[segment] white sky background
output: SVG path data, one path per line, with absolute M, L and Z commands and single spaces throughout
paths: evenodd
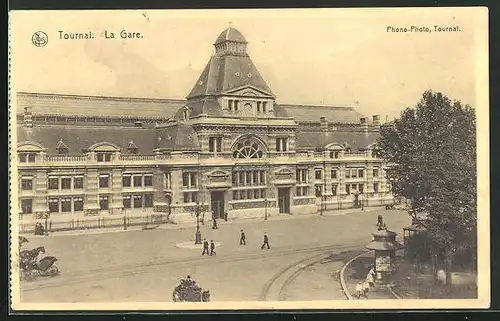
M 248 51 L 254 63 L 276 96 L 278 103 L 354 106 L 365 115 L 380 114 L 382 119 L 396 117 L 402 109 L 417 102 L 426 89 L 441 91 L 452 98 L 475 106 L 476 66 L 478 62 L 475 53 L 474 40 L 480 30 L 475 29 L 474 14 L 468 9 L 443 9 L 401 9 L 369 10 L 365 9 L 271 10 L 147 11 L 147 19 L 142 11 L 16 12 L 11 18 L 12 90 L 75 94 L 161 98 L 184 98 L 194 85 L 213 52 L 213 44 L 218 35 L 230 25 L 240 31 L 249 43 Z M 59 40 L 58 30 L 69 32 L 95 32 L 96 40 Z M 432 33 L 387 33 L 386 26 L 407 27 L 413 25 L 431 27 Z M 41 29 L 49 35 L 49 43 L 44 47 L 35 47 L 31 42 L 32 33 Z M 141 32 L 145 38 L 134 40 L 120 40 L 118 34 L 121 29 Z M 433 25 L 448 26 L 460 25 L 462 32 L 435 33 Z M 99 36 L 106 30 L 115 32 L 116 40 L 104 40 Z

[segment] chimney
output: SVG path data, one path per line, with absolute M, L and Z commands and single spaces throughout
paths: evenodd
M 368 131 L 368 124 L 367 119 L 366 117 L 362 117 L 361 119 L 360 117 L 360 124 L 363 131 L 363 132 L 367 133 Z
M 25 107 L 24 112 L 24 126 L 28 128 L 32 128 L 33 126 L 32 111 L 32 107 Z
M 378 115 L 374 115 L 372 116 L 373 122 L 372 120 L 373 126 L 374 126 L 378 128 L 379 128 L 381 124 L 380 121 L 380 116 Z
M 320 117 L 320 126 L 323 131 L 327 131 L 328 129 L 328 122 L 325 117 Z

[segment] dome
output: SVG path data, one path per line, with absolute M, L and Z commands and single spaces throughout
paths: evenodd
M 243 35 L 236 29 L 230 27 L 223 31 L 218 37 L 215 43 L 216 44 L 218 44 L 227 41 L 243 43 L 247 43 L 247 42 Z

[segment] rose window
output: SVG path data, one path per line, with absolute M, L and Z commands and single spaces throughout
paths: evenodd
M 234 148 L 233 154 L 233 158 L 246 159 L 253 159 L 262 158 L 264 153 L 263 153 L 261 145 L 257 142 L 251 139 L 245 139 L 244 141 L 240 142 L 237 143 Z

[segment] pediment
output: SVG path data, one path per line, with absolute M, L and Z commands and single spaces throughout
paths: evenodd
M 244 87 L 233 88 L 223 93 L 226 94 L 240 96 L 259 98 L 273 98 L 273 95 L 270 93 L 257 88 L 253 86 L 242 86 Z
M 47 150 L 40 144 L 36 142 L 30 141 L 24 141 L 26 142 L 22 142 L 17 145 L 17 150 L 20 151 L 31 151 L 38 152 Z
M 116 145 L 111 143 L 105 142 L 100 142 L 90 146 L 88 150 L 91 151 L 99 152 L 99 151 L 103 152 L 104 151 L 109 152 L 113 151 L 118 151 L 121 149 Z
M 281 168 L 277 170 L 276 169 L 275 174 L 281 176 L 285 176 L 294 175 L 295 173 L 292 169 L 288 168 Z
M 210 177 L 226 177 L 230 175 L 228 172 L 220 170 L 215 170 L 207 174 Z

